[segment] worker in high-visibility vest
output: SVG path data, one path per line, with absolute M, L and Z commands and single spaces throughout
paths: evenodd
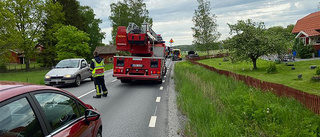
M 104 68 L 104 62 L 103 58 L 101 58 L 98 54 L 98 52 L 94 52 L 94 59 L 93 57 L 90 67 L 91 72 L 92 70 L 92 76 L 93 78 L 96 91 L 96 96 L 93 96 L 93 98 L 101 98 L 101 93 L 102 95 L 102 96 L 107 97 L 108 91 L 105 85 L 104 74 L 105 69 Z

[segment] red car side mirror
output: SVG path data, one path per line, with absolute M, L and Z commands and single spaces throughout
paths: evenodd
M 100 116 L 99 112 L 96 111 L 91 109 L 87 109 L 85 112 L 85 117 L 86 121 L 91 122 L 89 121 L 94 121 L 98 120 Z

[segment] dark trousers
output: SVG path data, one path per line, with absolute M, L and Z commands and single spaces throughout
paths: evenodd
M 98 96 L 102 94 L 108 94 L 107 87 L 106 89 L 105 83 L 104 76 L 97 76 L 99 77 L 95 77 L 93 78 L 95 86 L 96 91 L 96 95 L 98 95 Z

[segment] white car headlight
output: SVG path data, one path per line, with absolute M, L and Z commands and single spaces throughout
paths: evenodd
M 71 75 L 69 74 L 65 75 L 64 74 L 64 78 L 71 78 Z
M 46 79 L 50 79 L 50 75 L 46 75 L 45 77 Z

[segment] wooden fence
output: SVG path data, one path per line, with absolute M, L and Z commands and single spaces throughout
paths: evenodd
M 270 82 L 262 81 L 258 79 L 248 76 L 238 74 L 228 71 L 224 70 L 220 70 L 210 66 L 197 62 L 196 61 L 198 60 L 205 59 L 209 58 L 207 56 L 203 56 L 196 59 L 189 59 L 190 62 L 197 65 L 201 66 L 207 69 L 226 76 L 234 78 L 234 79 L 244 81 L 245 84 L 252 87 L 258 88 L 264 91 L 270 91 L 274 93 L 276 95 L 282 97 L 291 97 L 297 100 L 307 107 L 307 108 L 311 110 L 317 114 L 320 114 L 320 96 L 315 95 L 304 92 L 284 85 Z

